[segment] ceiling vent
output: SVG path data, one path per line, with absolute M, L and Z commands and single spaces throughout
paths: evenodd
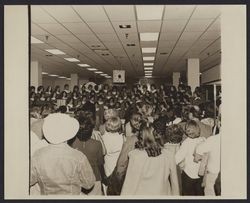
M 131 28 L 131 25 L 119 25 L 119 28 L 122 29 L 127 29 Z

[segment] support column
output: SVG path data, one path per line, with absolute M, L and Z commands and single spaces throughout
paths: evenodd
M 30 79 L 31 86 L 35 86 L 36 88 L 41 85 L 42 85 L 42 68 L 41 64 L 37 61 L 31 61 L 31 71 L 30 75 L 31 73 L 30 77 L 31 81 Z
M 177 89 L 179 85 L 180 73 L 181 72 L 173 72 L 173 87 L 174 85 Z
M 200 86 L 200 74 L 199 59 L 197 58 L 189 58 L 187 62 L 187 80 L 188 84 L 191 88 L 192 92 L 194 92 L 195 88 L 198 86 Z
M 74 87 L 76 84 L 78 86 L 79 85 L 79 81 L 78 74 L 71 74 L 71 78 L 70 85 L 71 83 L 70 88 L 72 92 Z

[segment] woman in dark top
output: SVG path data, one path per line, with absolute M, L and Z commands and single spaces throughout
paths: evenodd
M 98 140 L 91 139 L 92 132 L 95 126 L 94 116 L 93 116 L 92 112 L 84 111 L 79 111 L 76 113 L 76 117 L 79 122 L 80 126 L 80 128 L 78 132 L 76 137 L 68 143 L 74 148 L 77 149 L 86 155 L 95 175 L 96 179 L 96 182 L 94 186 L 91 191 L 82 191 L 90 195 L 103 195 L 101 182 L 105 179 L 103 164 L 104 164 L 104 160 L 103 155 L 101 142 L 97 141 Z

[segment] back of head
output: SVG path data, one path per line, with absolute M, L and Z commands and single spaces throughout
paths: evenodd
M 118 117 L 112 117 L 108 119 L 105 123 L 105 128 L 107 132 L 116 133 L 114 132 L 119 132 L 121 128 L 121 119 Z
M 200 128 L 197 122 L 193 120 L 190 120 L 186 123 L 185 128 L 185 132 L 188 137 L 192 138 L 196 138 L 200 136 Z
M 78 121 L 80 125 L 79 132 L 78 130 L 77 137 L 80 139 L 78 140 L 84 141 L 88 140 L 92 135 L 92 132 L 95 126 L 95 122 L 93 113 L 89 111 L 79 111 L 76 116 L 76 118 Z
M 177 144 L 181 142 L 183 137 L 184 132 L 181 126 L 180 126 L 176 124 L 172 124 L 174 125 L 170 125 L 166 130 L 166 132 L 163 138 L 164 138 L 164 143 L 170 143 Z

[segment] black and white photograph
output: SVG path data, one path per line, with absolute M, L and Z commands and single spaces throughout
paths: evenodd
M 244 46 L 246 42 L 245 23 L 246 15 L 244 6 L 210 5 L 200 5 L 196 4 L 182 5 L 154 4 L 156 5 L 128 4 L 126 5 L 51 5 L 5 6 L 5 57 L 10 59 L 5 60 L 5 86 L 9 86 L 5 94 L 5 126 L 5 136 L 11 134 L 17 138 L 14 145 L 10 138 L 5 139 L 5 156 L 11 157 L 5 163 L 5 171 L 19 158 L 19 165 L 24 173 L 13 174 L 8 170 L 5 174 L 5 185 L 8 198 L 44 199 L 49 198 L 104 199 L 113 198 L 124 199 L 143 198 L 176 199 L 191 198 L 214 199 L 239 197 L 246 198 L 246 120 L 245 92 L 246 64 L 242 58 L 246 57 Z M 22 182 L 21 190 L 14 191 L 13 181 Z M 233 13 L 232 28 L 226 20 Z M 20 54 L 17 61 L 10 57 L 16 52 Z M 228 157 L 231 149 L 236 152 L 232 157 Z M 231 107 L 232 102 L 230 98 L 239 100 Z M 14 154 L 9 146 L 13 147 L 19 154 Z M 236 114 L 231 113 L 232 108 L 238 109 Z M 14 51 L 8 52 L 8 45 Z M 17 83 L 18 76 L 22 82 Z

